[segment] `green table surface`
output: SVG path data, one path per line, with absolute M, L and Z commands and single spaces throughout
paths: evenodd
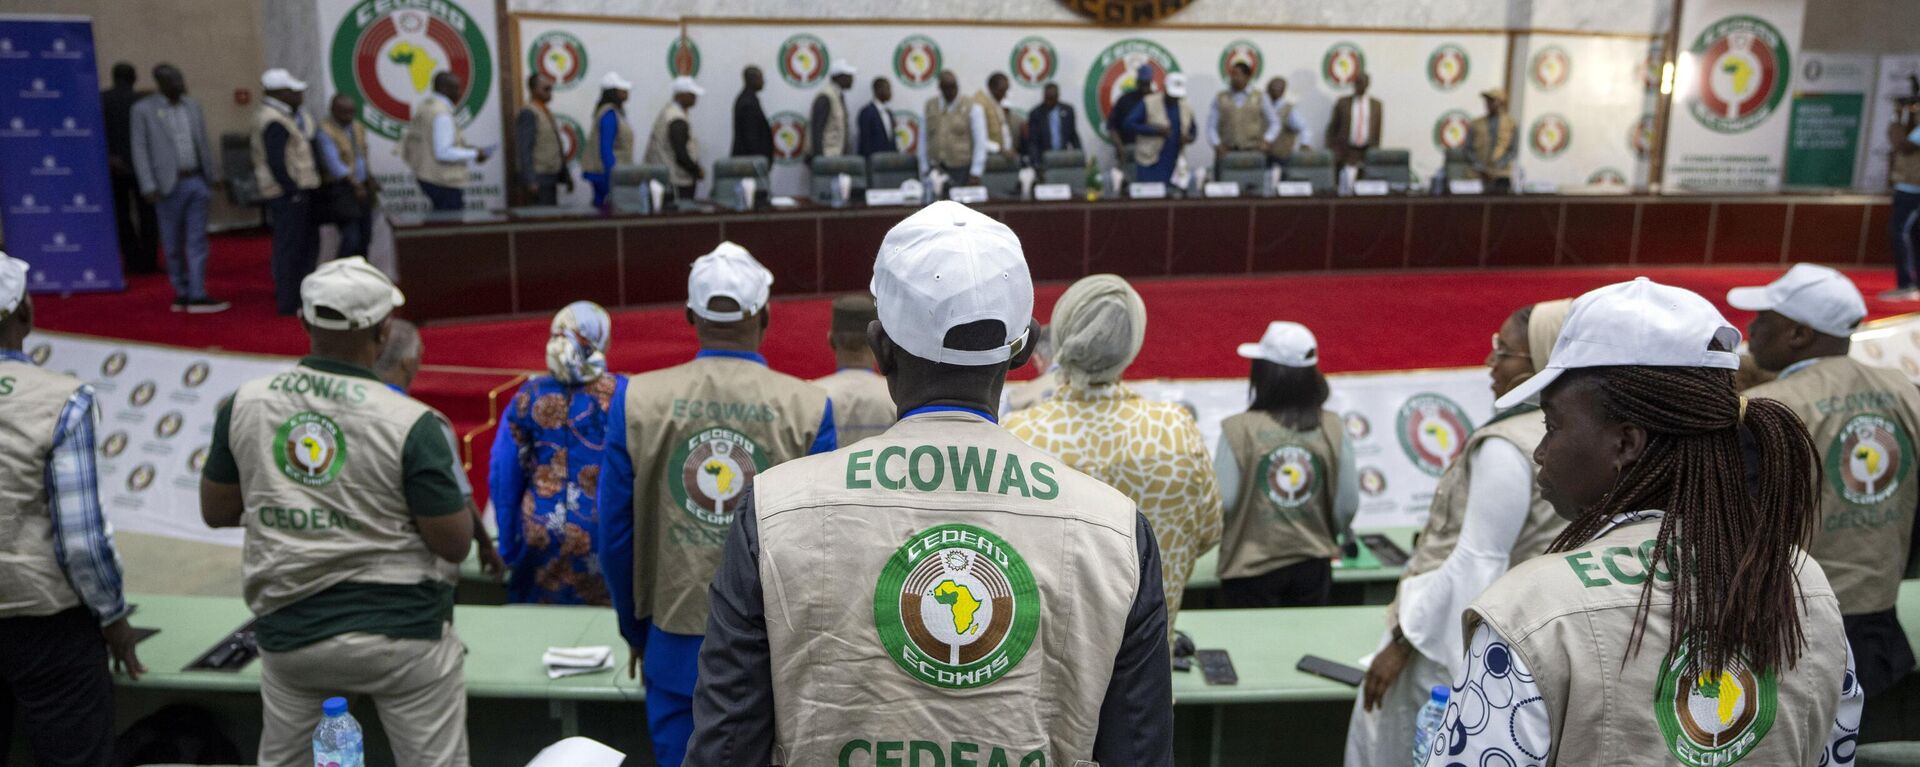
M 1207 685 L 1199 669 L 1173 673 L 1174 702 L 1183 705 L 1209 705 L 1266 702 L 1301 702 L 1353 700 L 1355 688 L 1294 669 L 1299 660 L 1308 653 L 1350 665 L 1377 647 L 1385 629 L 1385 606 L 1355 606 L 1351 607 L 1279 608 L 1248 610 L 1182 610 L 1177 619 L 1177 629 L 1191 636 L 1197 649 L 1223 649 L 1228 652 L 1240 681 L 1235 685 Z
M 1363 544 L 1358 557 L 1340 562 L 1333 571 L 1334 583 L 1362 583 L 1391 581 L 1399 578 L 1404 568 L 1400 566 L 1383 566 Z M 1199 557 L 1187 582 L 1188 590 L 1219 588 L 1218 567 L 1219 548 L 1215 546 Z M 1357 530 L 1356 534 L 1383 534 L 1411 556 L 1413 548 L 1413 540 L 1420 528 L 1407 527 Z
M 613 611 L 605 609 L 525 605 L 521 606 L 456 606 L 454 625 L 468 652 L 465 662 L 468 694 L 473 697 L 599 701 L 643 701 L 641 682 L 625 677 L 626 647 L 619 635 Z M 115 676 L 122 686 L 163 689 L 250 692 L 259 688 L 260 663 L 257 659 L 236 672 L 181 670 L 252 616 L 241 600 L 224 597 L 137 595 L 127 597 L 140 608 L 130 621 L 137 627 L 161 629 L 138 646 L 139 657 L 150 672 L 137 681 Z M 606 645 L 615 648 L 615 670 L 549 680 L 540 658 L 548 646 Z

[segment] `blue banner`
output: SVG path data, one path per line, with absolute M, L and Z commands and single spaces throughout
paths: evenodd
M 124 287 L 114 215 L 91 24 L 87 18 L 0 16 L 0 228 L 8 254 L 31 263 L 28 289 L 34 292 L 72 292 L 118 290 Z

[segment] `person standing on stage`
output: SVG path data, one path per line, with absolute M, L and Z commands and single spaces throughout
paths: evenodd
M 1353 94 L 1339 98 L 1334 105 L 1327 133 L 1327 146 L 1334 154 L 1336 162 L 1344 166 L 1358 166 L 1364 163 L 1366 151 L 1378 145 L 1383 119 L 1380 100 L 1367 95 L 1371 77 L 1363 71 L 1353 76 Z
M 1507 98 L 1504 89 L 1495 87 L 1481 93 L 1488 114 L 1474 120 L 1470 125 L 1465 149 L 1475 177 L 1486 183 L 1486 191 L 1498 194 L 1511 192 L 1512 166 L 1518 150 L 1517 128 L 1507 110 Z
M 1144 98 L 1154 91 L 1154 69 L 1143 63 L 1134 74 L 1133 87 L 1116 99 L 1105 119 L 1109 142 L 1115 147 L 1118 166 L 1126 166 L 1133 163 L 1135 142 L 1138 136 L 1127 124 L 1128 119 Z
M 312 736 L 324 699 L 347 692 L 372 697 L 399 764 L 462 767 L 468 763 L 463 647 L 451 621 L 458 566 L 473 548 L 475 512 L 456 451 L 457 439 L 443 414 L 384 385 L 370 369 L 388 341 L 391 314 L 405 301 L 397 287 L 361 257 L 351 257 L 323 264 L 301 283 L 301 320 L 311 338 L 311 353 L 290 370 L 246 383 L 218 407 L 200 487 L 201 513 L 208 526 L 245 528 L 243 590 L 261 653 L 262 730 L 258 763 L 278 767 L 309 763 Z
M 743 87 L 733 106 L 733 137 L 730 155 L 736 157 L 761 157 L 771 166 L 775 151 L 770 123 L 759 100 L 759 94 L 765 87 L 764 75 L 759 67 L 749 65 L 743 71 Z
M 705 91 L 691 77 L 680 76 L 671 81 L 672 97 L 655 118 L 648 140 L 644 163 L 668 166 L 670 180 L 679 199 L 690 200 L 695 199 L 696 185 L 706 176 L 699 162 L 699 145 L 691 130 L 689 111 Z
M 158 271 L 158 222 L 154 208 L 141 194 L 132 156 L 131 112 L 134 105 L 149 93 L 134 90 L 137 74 L 133 64 L 118 61 L 111 70 L 112 86 L 100 93 L 107 145 L 117 232 L 121 250 L 123 267 L 128 274 L 150 274 Z
M 835 412 L 837 437 L 840 444 L 847 445 L 883 432 L 897 420 L 897 413 L 885 380 L 876 370 L 876 362 L 866 339 L 867 327 L 878 318 L 873 300 L 865 295 L 844 295 L 833 299 L 829 344 L 834 354 L 837 368 L 836 373 L 813 381 L 828 393 Z
M 923 174 L 936 169 L 941 170 L 955 184 L 973 184 L 983 169 L 986 149 L 983 145 L 976 147 L 975 133 L 984 136 L 986 132 L 984 113 L 980 113 L 980 125 L 976 131 L 973 124 L 975 100 L 960 97 L 958 79 L 951 71 L 943 70 L 938 77 L 938 95 L 926 101 L 924 123 L 925 135 L 919 146 L 920 164 Z
M 1280 124 L 1270 122 L 1271 117 L 1263 96 L 1250 88 L 1252 69 L 1246 61 L 1235 61 L 1229 69 L 1229 89 L 1220 93 L 1213 101 L 1207 120 L 1207 134 L 1217 162 L 1228 152 L 1243 151 L 1266 152 L 1279 133 Z
M 1024 363 L 1034 298 L 1020 242 L 1005 225 L 953 201 L 924 207 L 894 227 L 881 244 L 872 282 L 879 317 L 868 337 L 904 418 L 885 433 L 839 451 L 778 466 L 758 476 L 733 513 L 706 626 L 689 763 L 707 765 L 816 764 L 929 764 L 1032 765 L 1110 764 L 1168 767 L 1173 764 L 1171 676 L 1167 624 L 1155 535 L 1131 499 L 1015 438 L 995 424 L 992 412 L 1008 367 Z
M 859 112 L 857 152 L 871 163 L 873 155 L 884 152 L 892 153 L 900 150 L 890 107 L 891 93 L 891 83 L 885 78 L 875 78 L 871 84 L 872 101 Z
M 336 93 L 329 103 L 329 118 L 319 121 L 319 130 L 315 137 L 315 147 L 328 189 L 317 204 L 330 206 L 329 212 L 339 232 L 340 239 L 335 258 L 366 254 L 371 238 L 379 183 L 371 176 L 367 163 L 367 143 L 364 127 L 355 120 L 359 104 L 347 93 Z
M 301 110 L 307 83 L 294 78 L 286 69 L 269 69 L 261 76 L 263 99 L 255 113 L 250 145 L 256 185 L 271 214 L 272 240 L 271 267 L 277 311 L 286 317 L 300 310 L 300 282 L 312 272 L 317 261 L 318 231 L 314 215 L 320 178 L 313 151 L 314 124 Z
M 853 133 L 845 98 L 846 91 L 854 86 L 857 69 L 851 64 L 841 59 L 833 61 L 829 82 L 813 99 L 810 110 L 807 157 L 809 164 L 814 157 L 835 157 L 853 154 Z
M 207 222 L 210 188 L 207 176 L 216 157 L 209 146 L 203 113 L 199 102 L 187 94 L 183 75 L 171 64 L 158 64 L 152 72 L 159 92 L 138 101 L 131 111 L 131 157 L 141 194 L 155 209 L 159 224 L 159 238 L 167 260 L 167 270 L 174 293 L 173 312 L 216 313 L 230 308 L 230 303 L 210 297 L 205 290 L 205 274 L 208 257 Z
M 558 188 L 565 187 L 570 194 L 575 186 L 572 175 L 566 164 L 560 132 L 550 110 L 554 80 L 543 73 L 536 73 L 528 79 L 529 103 L 521 109 L 515 119 L 515 134 L 517 160 L 516 177 L 521 195 L 531 205 L 552 206 L 558 203 Z M 597 151 L 598 142 L 591 142 Z
M 432 78 L 432 92 L 424 99 L 413 105 L 411 118 L 400 140 L 402 158 L 415 175 L 418 184 L 433 211 L 459 211 L 465 209 L 464 191 L 469 181 L 469 163 L 485 163 L 490 154 L 488 149 L 469 147 L 454 118 L 456 99 L 463 97 L 466 86 L 459 77 L 451 72 L 439 72 Z
M 592 205 L 597 208 L 603 206 L 610 191 L 611 171 L 621 165 L 633 163 L 635 134 L 623 111 L 633 85 L 617 72 L 609 71 L 600 79 L 601 93 L 595 108 L 588 144 L 588 151 L 582 154 L 582 175 L 589 183 L 593 192 Z
M 1061 102 L 1057 83 L 1047 82 L 1043 89 L 1043 100 L 1028 117 L 1029 163 L 1035 168 L 1043 168 L 1045 152 L 1055 150 L 1078 150 L 1083 148 L 1077 129 L 1076 116 L 1072 106 Z
M 769 321 L 768 295 L 774 277 L 744 249 L 727 241 L 694 262 L 688 283 L 687 318 L 701 345 L 691 362 L 616 382 L 608 413 L 608 435 L 598 482 L 600 560 L 622 634 L 630 646 L 629 676 L 644 668 L 647 717 L 657 763 L 663 767 L 681 766 L 692 730 L 697 658 L 708 623 L 709 587 L 720 564 L 727 533 L 757 477 L 776 465 L 805 455 L 832 451 L 837 445 L 833 407 L 824 389 L 770 369 L 758 351 Z M 705 765 L 723 762 L 695 759 L 694 764 Z
M 1147 95 L 1127 118 L 1127 129 L 1135 134 L 1134 160 L 1137 166 L 1135 181 L 1170 183 L 1185 147 L 1195 140 L 1195 120 L 1186 100 L 1187 82 L 1184 74 L 1176 72 L 1166 75 L 1166 92 Z
M 1289 82 L 1283 77 L 1275 76 L 1267 82 L 1265 104 L 1268 114 L 1268 140 L 1267 153 L 1269 166 L 1286 166 L 1296 148 L 1305 149 L 1311 140 L 1308 130 L 1299 118 L 1294 104 L 1285 99 Z M 1278 126 L 1278 133 L 1274 132 L 1274 126 Z
M 1896 275 L 1896 287 L 1879 295 L 1880 300 L 1905 302 L 1920 301 L 1920 98 L 1899 100 L 1896 120 L 1887 126 L 1890 160 L 1889 178 L 1893 186 L 1888 229 Z

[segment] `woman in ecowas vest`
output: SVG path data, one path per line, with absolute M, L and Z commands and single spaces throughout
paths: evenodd
M 1543 555 L 1516 566 L 1477 599 L 1465 614 L 1466 662 L 1426 763 L 1550 765 L 1558 762 L 1617 765 L 1804 765 L 1841 763 L 1857 737 L 1861 700 L 1834 593 L 1820 568 L 1802 549 L 1816 523 L 1816 454 L 1805 427 L 1782 402 L 1742 398 L 1732 386 L 1740 335 L 1704 297 L 1641 278 L 1597 289 L 1576 300 L 1546 369 L 1497 400 L 1506 408 L 1540 395 L 1548 432 L 1534 453 L 1542 494 L 1570 524 Z
M 582 177 L 588 180 L 593 192 L 592 204 L 597 208 L 603 206 L 610 190 L 611 172 L 617 166 L 633 163 L 634 133 L 624 111 L 632 85 L 616 72 L 611 71 L 602 76 L 600 97 L 594 108 L 594 115 L 587 146 L 577 151 L 582 163 Z
M 1317 344 L 1310 330 L 1294 322 L 1273 322 L 1258 343 L 1240 344 L 1237 354 L 1251 360 L 1250 380 L 1253 401 L 1248 411 L 1223 420 L 1215 462 L 1225 517 L 1218 571 L 1224 607 L 1243 608 L 1326 605 L 1332 581 L 1331 561 L 1341 555 L 1337 535 L 1347 530 L 1358 507 L 1358 483 L 1351 446 L 1346 443 L 1340 416 L 1322 409 L 1330 390 L 1317 365 Z

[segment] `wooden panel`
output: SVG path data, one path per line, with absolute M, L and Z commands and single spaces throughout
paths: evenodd
M 487 233 L 449 234 L 395 239 L 396 265 L 401 288 L 409 292 L 403 315 L 417 321 L 456 317 L 507 314 L 513 311 L 512 303 L 508 232 L 497 231 Z
M 517 312 L 544 312 L 556 310 L 575 300 L 590 300 L 606 306 L 618 305 L 620 301 L 617 230 L 611 226 L 590 228 L 519 231 L 513 233 L 519 282 Z
M 1088 273 L 1113 273 L 1127 278 L 1165 275 L 1168 233 L 1168 210 L 1161 206 L 1124 207 L 1091 210 Z
M 1869 209 L 1867 225 L 1864 234 L 1864 241 L 1863 255 L 1858 263 L 1870 265 L 1889 265 L 1893 263 L 1889 222 L 1891 211 L 1890 204 L 1875 204 Z
M 1176 274 L 1242 274 L 1247 271 L 1248 221 L 1251 214 L 1251 205 L 1231 205 L 1209 204 L 1179 206 L 1174 209 L 1173 242 L 1171 273 Z
M 1621 265 L 1629 263 L 1632 249 L 1635 204 L 1630 203 L 1583 201 L 1566 204 L 1564 230 L 1562 234 L 1560 264 L 1568 266 Z
M 903 218 L 911 213 L 911 209 L 903 209 L 896 215 L 880 214 L 827 218 L 822 228 L 822 248 L 823 290 L 835 293 L 856 291 L 865 292 L 870 285 L 873 264 L 886 233 Z
M 686 301 L 686 285 L 692 261 L 722 242 L 721 226 L 716 222 L 689 222 L 649 224 L 626 226 L 622 240 L 626 287 L 626 305 L 681 304 Z
M 1475 267 L 1479 265 L 1483 243 L 1484 203 L 1462 200 L 1439 204 L 1412 205 L 1411 236 L 1409 241 L 1408 264 L 1413 267 Z
M 1838 264 L 1854 264 L 1860 252 L 1862 211 L 1859 205 L 1799 204 L 1794 207 L 1792 230 L 1789 236 L 1787 259 L 1790 263 L 1806 262 Z M 1868 231 L 1865 237 L 1885 239 L 1887 232 L 1883 229 Z
M 1328 269 L 1326 250 L 1330 235 L 1328 224 L 1328 205 L 1321 203 L 1277 203 L 1259 205 L 1254 209 L 1253 272 L 1315 271 Z
M 788 215 L 766 220 L 728 222 L 724 227 L 725 238 L 744 247 L 775 276 L 772 292 L 776 295 L 801 295 L 821 292 L 816 235 L 817 217 L 801 215 Z
M 1489 203 L 1489 218 L 1485 265 L 1490 267 L 1551 266 L 1556 262 L 1556 244 L 1555 231 L 1558 224 L 1558 204 L 1546 202 L 1527 203 L 1499 201 Z
M 1709 220 L 1711 205 L 1707 203 L 1651 202 L 1643 205 L 1636 264 L 1701 264 L 1705 262 Z
M 1332 269 L 1394 269 L 1404 266 L 1408 205 L 1404 203 L 1350 204 L 1338 206 L 1334 214 Z
M 1788 214 L 1788 205 L 1778 203 L 1758 203 L 1754 204 L 1720 204 L 1717 208 L 1712 246 L 1709 261 L 1713 263 L 1734 264 L 1776 264 L 1782 260 L 1782 245 Z
M 1036 282 L 1073 280 L 1085 275 L 1086 212 L 1082 209 L 1046 208 L 1043 203 L 1026 210 L 1002 210 L 996 215 L 1020 238 L 1032 277 Z

